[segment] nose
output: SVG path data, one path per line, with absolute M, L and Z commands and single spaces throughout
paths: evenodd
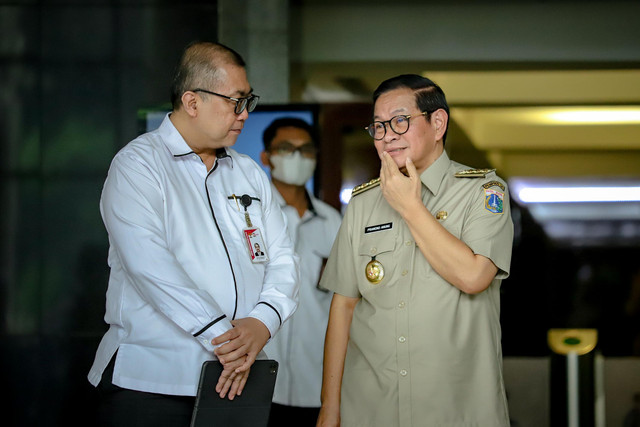
M 248 109 L 246 107 L 238 116 L 238 120 L 242 120 L 243 121 L 247 119 L 249 115 Z
M 385 124 L 386 128 L 385 130 L 386 130 L 385 134 L 382 140 L 386 143 L 390 143 L 398 139 L 399 135 L 391 129 L 390 125 L 389 124 Z

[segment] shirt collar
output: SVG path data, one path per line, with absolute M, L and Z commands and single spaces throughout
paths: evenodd
M 286 202 L 273 183 L 271 181 L 271 185 L 273 196 L 276 201 L 281 208 L 285 206 L 286 206 Z
M 181 135 L 172 122 L 169 117 L 171 113 L 168 113 L 163 120 L 163 121 L 158 129 L 167 148 L 174 157 L 182 157 L 187 155 L 194 154 L 194 152 Z M 222 147 L 216 150 L 216 159 L 219 160 L 228 158 L 231 163 L 231 167 L 233 167 L 233 160 L 226 148 Z
M 319 214 L 314 205 L 313 199 L 305 188 L 305 193 L 308 203 L 308 210 L 315 216 L 321 217 L 322 218 L 323 216 Z
M 421 182 L 430 190 L 433 195 L 437 195 L 440 186 L 451 163 L 451 162 L 445 150 L 440 157 L 423 172 L 420 176 Z
M 163 120 L 158 129 L 159 132 L 165 145 L 173 156 L 176 157 L 184 156 L 193 153 L 193 151 L 186 142 L 173 124 L 169 117 L 171 113 L 168 113 Z
M 321 218 L 325 218 L 320 214 L 319 214 L 314 205 L 313 198 L 305 187 L 305 196 L 308 202 L 308 206 L 307 211 L 311 213 L 313 217 L 317 216 Z M 271 182 L 272 191 L 275 199 L 281 208 L 283 208 L 288 205 L 273 183 Z
M 227 159 L 230 163 L 229 165 L 232 169 L 233 167 L 233 158 L 231 155 L 225 147 L 221 147 L 221 148 L 216 149 L 216 161 Z

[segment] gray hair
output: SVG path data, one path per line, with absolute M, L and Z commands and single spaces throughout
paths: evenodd
M 195 42 L 188 45 L 184 51 L 175 72 L 171 92 L 171 101 L 174 111 L 178 110 L 181 106 L 181 99 L 183 94 L 187 91 L 197 88 L 202 88 L 211 90 L 215 90 L 219 83 L 221 78 L 220 73 L 220 66 L 227 64 L 232 64 L 242 67 L 246 66 L 245 62 L 241 56 L 236 51 L 222 44 L 209 42 Z

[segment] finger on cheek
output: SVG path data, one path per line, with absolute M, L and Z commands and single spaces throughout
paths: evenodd
M 385 162 L 387 166 L 391 166 L 391 165 L 393 162 L 393 160 L 389 154 L 390 153 L 385 153 Z

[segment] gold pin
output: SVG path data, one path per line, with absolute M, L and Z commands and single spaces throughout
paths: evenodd
M 448 217 L 448 213 L 445 211 L 439 211 L 436 215 L 436 219 L 439 220 L 443 220 L 447 218 Z
M 384 268 L 380 262 L 373 257 L 371 261 L 366 265 L 365 272 L 366 277 L 368 281 L 374 284 L 380 283 L 384 277 Z

